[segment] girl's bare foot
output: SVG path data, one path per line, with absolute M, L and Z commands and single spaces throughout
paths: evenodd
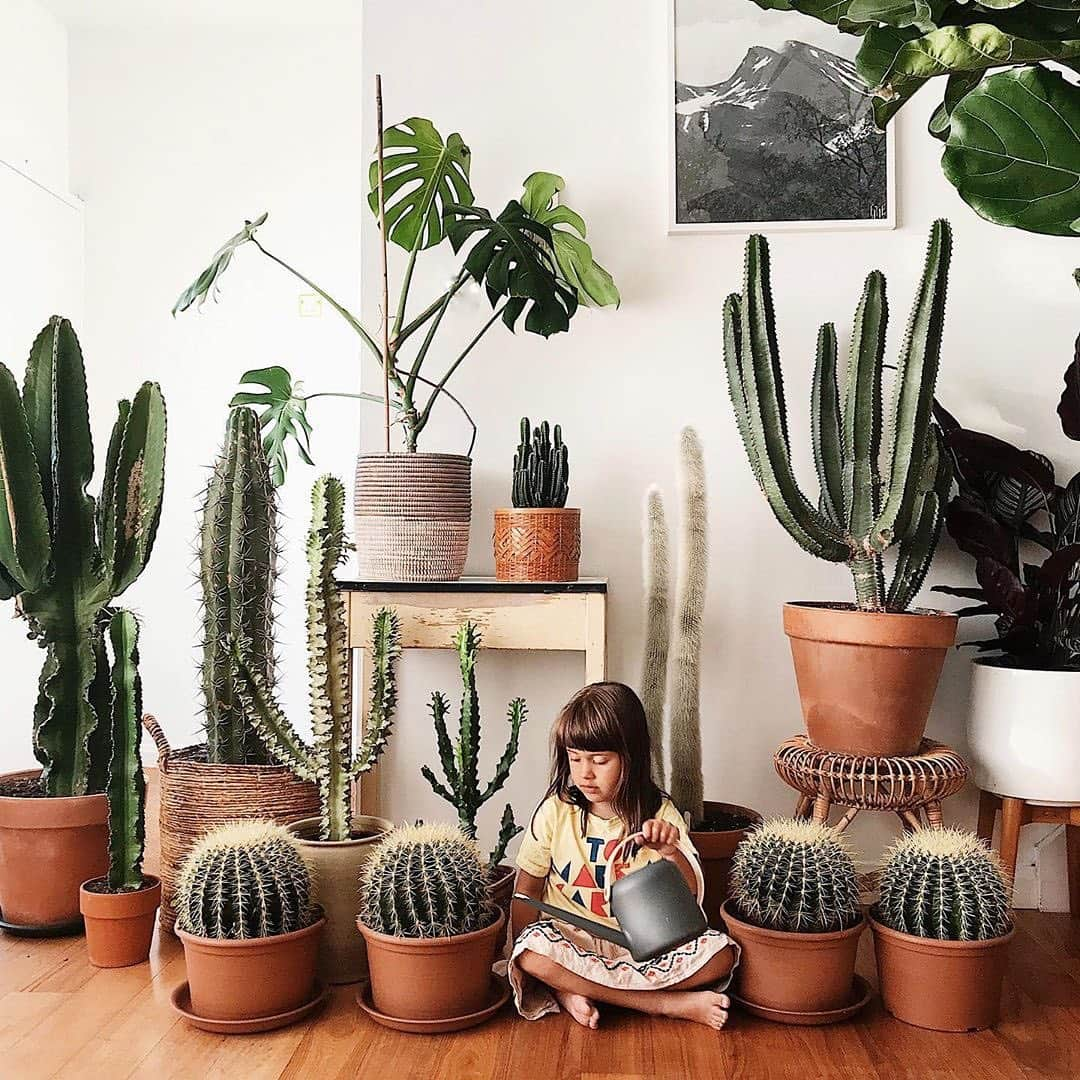
M 730 1001 L 728 996 L 719 992 L 704 990 L 692 990 L 690 991 L 667 991 L 665 997 L 666 1015 L 689 1020 L 706 1025 L 717 1030 L 723 1028 L 727 1020 Z
M 561 1007 L 567 1013 L 578 1023 L 586 1028 L 597 1029 L 599 1020 L 599 1012 L 595 1004 L 588 998 L 583 995 L 555 990 L 555 996 Z

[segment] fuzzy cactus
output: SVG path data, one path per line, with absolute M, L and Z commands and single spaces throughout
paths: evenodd
M 651 486 L 646 495 L 643 528 L 644 537 L 643 568 L 645 598 L 644 643 L 640 689 L 640 696 L 645 713 L 650 737 L 653 779 L 662 788 L 666 786 L 664 735 L 668 661 L 670 637 L 670 588 L 669 537 L 662 494 L 656 486 Z
M 853 857 L 842 837 L 827 825 L 805 820 L 781 818 L 767 821 L 748 834 L 735 850 L 731 881 L 732 897 L 738 913 L 748 921 L 765 928 L 790 932 L 817 933 L 846 929 L 856 924 L 861 917 L 857 873 Z
M 916 936 L 944 940 L 982 940 L 1003 936 L 1011 927 L 1011 886 L 997 856 L 973 833 L 956 829 L 922 829 L 908 834 L 897 840 L 886 853 L 881 866 L 879 902 L 875 914 L 881 922 L 895 930 Z
M 812 441 L 821 494 L 815 504 L 802 493 L 792 469 L 787 418 L 770 284 L 769 251 L 765 238 L 756 234 L 746 241 L 744 293 L 728 295 L 724 305 L 724 356 L 737 425 L 755 477 L 778 520 L 804 550 L 822 559 L 849 565 L 858 606 L 862 610 L 904 612 L 922 585 L 940 534 L 944 504 L 951 485 L 951 470 L 939 431 L 931 419 L 944 320 L 952 235 L 946 220 L 933 224 L 922 277 L 897 367 L 886 427 L 882 404 L 883 359 L 888 314 L 884 278 L 877 270 L 868 275 L 856 314 L 843 398 L 837 382 L 837 343 L 834 325 L 826 322 L 819 331 L 812 392 Z M 897 565 L 889 588 L 884 585 L 883 552 L 898 543 Z M 882 454 L 882 430 L 887 430 L 888 443 Z
M 562 439 L 561 426 L 555 425 L 553 434 L 548 420 L 533 430 L 528 416 L 521 419 L 521 440 L 514 457 L 512 499 L 514 508 L 556 508 L 565 506 L 568 494 L 569 470 L 567 447 Z
M 196 936 L 219 939 L 248 939 L 274 936 L 301 930 L 312 924 L 317 914 L 311 902 L 311 872 L 296 841 L 285 828 L 268 821 L 246 820 L 219 826 L 198 839 L 182 866 L 176 892 L 177 928 Z
M 266 764 L 270 759 L 247 714 L 237 686 L 228 642 L 235 642 L 250 666 L 268 686 L 273 684 L 275 672 L 274 589 L 278 551 L 277 501 L 255 411 L 238 407 L 229 413 L 224 445 L 206 489 L 200 530 L 199 579 L 202 597 L 202 648 L 201 677 L 209 762 L 217 764 Z
M 308 663 L 313 740 L 307 744 L 289 721 L 256 663 L 246 655 L 241 641 L 231 640 L 232 659 L 241 701 L 261 740 L 276 758 L 302 780 L 315 782 L 320 796 L 321 840 L 344 841 L 351 836 L 351 784 L 374 765 L 387 744 L 396 705 L 395 663 L 400 651 L 398 619 L 391 609 L 380 609 L 373 617 L 372 646 L 373 671 L 370 719 L 361 745 L 353 753 L 351 704 L 348 687 L 349 657 L 344 602 L 334 575 L 346 556 L 344 525 L 345 490 L 341 482 L 330 475 L 318 478 L 312 490 L 312 518 L 307 545 L 309 573 L 306 592 Z
M 443 824 L 404 825 L 391 832 L 379 843 L 366 863 L 361 882 L 361 921 L 372 930 L 397 937 L 426 938 L 456 936 L 482 929 L 493 921 L 497 912 L 490 899 L 487 874 L 476 843 L 456 827 Z

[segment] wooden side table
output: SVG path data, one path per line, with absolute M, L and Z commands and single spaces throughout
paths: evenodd
M 1023 799 L 1004 796 L 980 789 L 977 835 L 991 846 L 996 813 L 1000 810 L 1002 817 L 1000 848 L 1000 858 L 1011 879 L 1015 877 L 1020 828 L 1029 823 L 1065 825 L 1068 886 L 1071 915 L 1080 917 L 1080 806 L 1058 806 L 1034 804 Z
M 584 578 L 568 583 L 510 582 L 488 577 L 465 577 L 453 582 L 430 583 L 340 580 L 339 587 L 346 597 L 350 649 L 359 651 L 360 731 L 366 730 L 370 706 L 369 688 L 372 674 L 371 633 L 372 614 L 381 607 L 393 607 L 399 618 L 402 649 L 419 648 L 452 649 L 453 637 L 461 623 L 469 619 L 481 628 L 484 649 L 581 651 L 585 657 L 585 683 L 601 681 L 606 677 L 606 578 Z M 379 812 L 377 767 L 364 777 L 359 789 L 358 812 L 368 815 Z

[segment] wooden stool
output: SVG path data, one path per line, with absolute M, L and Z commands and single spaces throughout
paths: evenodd
M 1073 916 L 1080 916 L 1080 806 L 1053 806 L 1030 803 L 1023 799 L 1003 796 L 987 791 L 980 791 L 977 834 L 991 846 L 996 812 L 1000 809 L 1002 816 L 1000 858 L 1010 877 L 1015 878 L 1020 829 L 1028 823 L 1060 824 L 1065 826 L 1068 883 L 1070 911 Z
M 824 750 L 814 745 L 804 733 L 786 740 L 775 752 L 774 765 L 782 780 L 801 793 L 794 815 L 827 823 L 833 803 L 849 808 L 834 828 L 843 832 L 861 810 L 896 812 L 907 831 L 925 826 L 940 827 L 942 823 L 941 801 L 963 788 L 969 771 L 962 758 L 948 746 L 924 739 L 915 755 L 904 757 L 883 757 L 856 755 Z

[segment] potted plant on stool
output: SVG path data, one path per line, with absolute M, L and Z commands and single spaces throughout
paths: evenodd
M 138 666 L 138 622 L 130 612 L 118 611 L 111 617 L 108 634 L 114 658 L 111 677 L 110 758 L 107 786 L 109 845 L 109 875 L 82 883 L 80 890 L 80 909 L 84 918 L 90 964 L 99 967 L 123 967 L 140 963 L 148 959 L 161 891 L 160 879 L 142 873 L 145 833 L 145 783 L 140 751 L 142 692 Z
M 772 819 L 750 833 L 735 852 L 731 897 L 721 909 L 728 933 L 742 947 L 738 974 L 738 1000 L 752 1012 L 777 1021 L 798 1024 L 830 1023 L 850 1017 L 870 999 L 869 987 L 854 975 L 857 946 L 868 921 L 860 908 L 856 867 L 842 838 L 826 825 L 795 819 Z
M 33 934 L 81 931 L 79 893 L 81 882 L 104 875 L 108 868 L 106 780 L 108 771 L 111 693 L 104 633 L 110 604 L 140 576 L 153 550 L 163 494 L 166 433 L 165 404 L 157 384 L 143 383 L 132 401 L 121 401 L 104 462 L 102 489 L 97 500 L 86 493 L 94 468 L 84 362 L 71 322 L 54 315 L 32 344 L 21 396 L 11 372 L 0 363 L 0 598 L 14 598 L 16 610 L 46 654 L 33 721 L 33 746 L 42 770 L 0 775 L 0 929 Z
M 367 943 L 371 978 L 370 999 L 362 994 L 361 1004 L 376 1021 L 402 1030 L 432 1033 L 458 1030 L 478 1024 L 492 1015 L 509 997 L 509 986 L 494 983 L 491 968 L 506 916 L 490 901 L 487 874 L 476 843 L 452 825 L 433 824 L 400 827 L 383 839 L 366 865 L 360 889 L 361 906 L 357 924 Z
M 1009 884 L 995 855 L 974 834 L 954 829 L 923 829 L 900 838 L 885 855 L 880 873 L 880 898 L 871 915 L 881 994 L 886 1009 L 898 1019 L 913 1025 L 943 1031 L 971 1031 L 989 1027 L 997 1022 L 1008 945 L 1013 935 Z

